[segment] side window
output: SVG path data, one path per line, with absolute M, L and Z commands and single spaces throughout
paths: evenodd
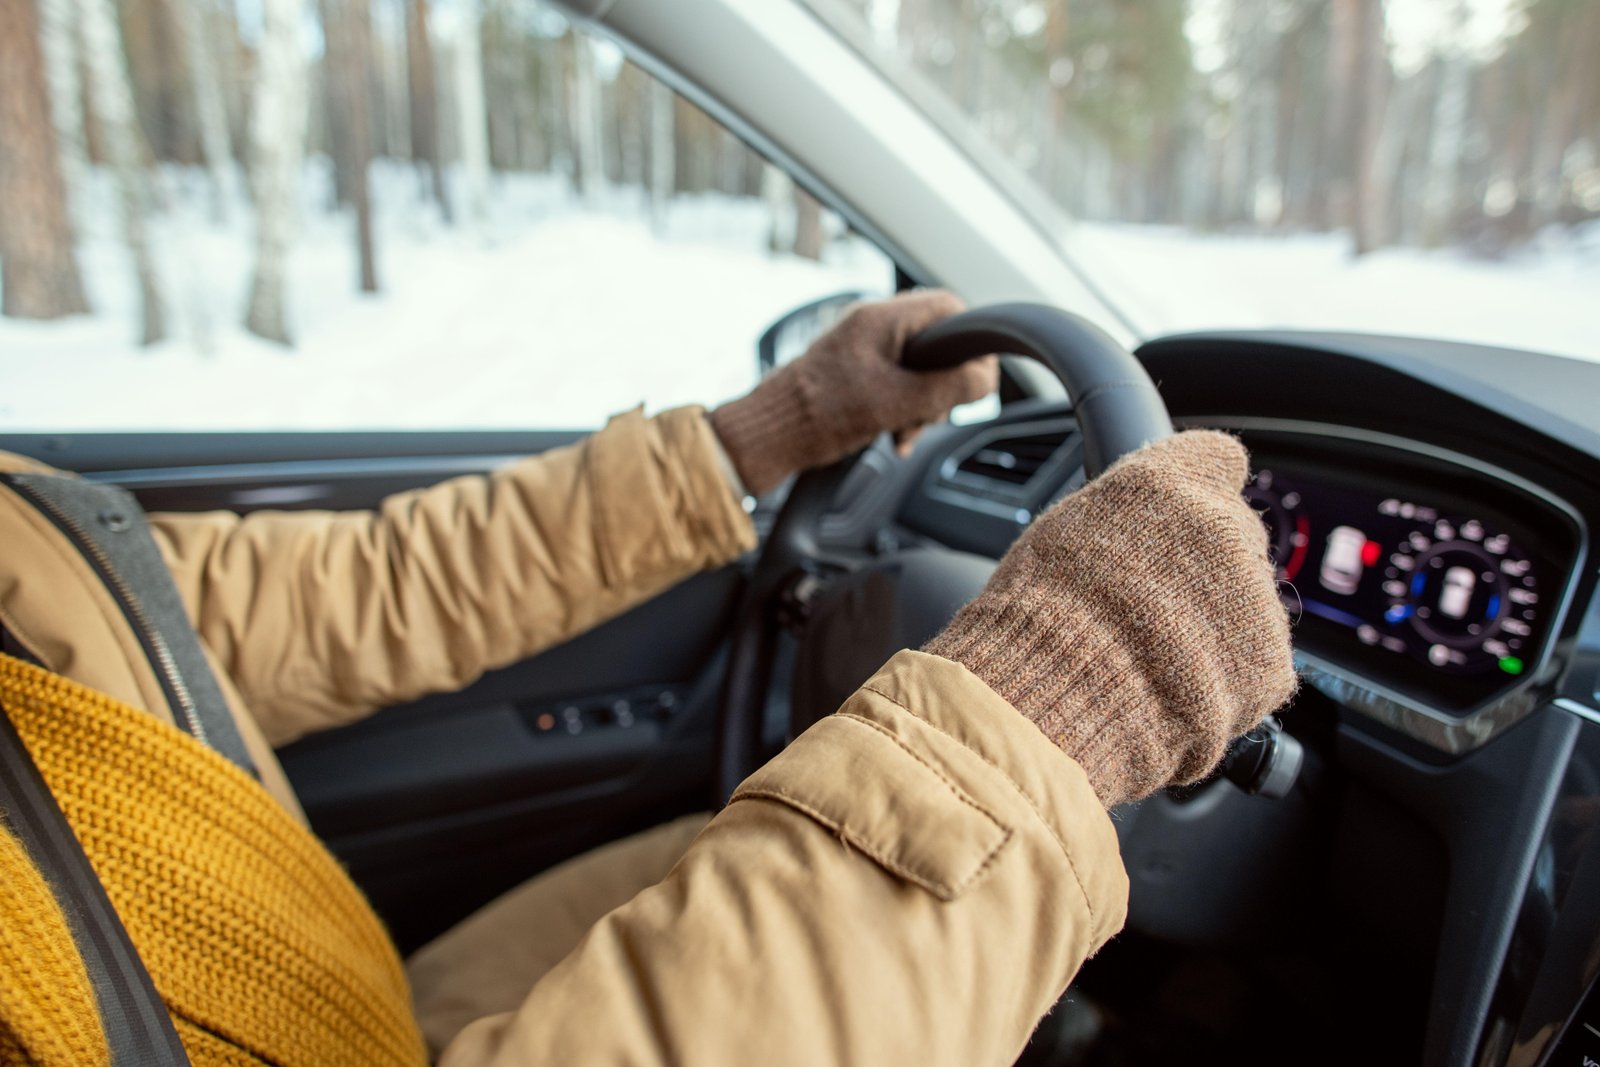
M 756 339 L 792 307 L 842 290 L 891 291 L 892 263 L 717 122 L 598 39 L 574 28 L 554 10 L 505 0 L 268 0 L 243 6 L 206 0 L 17 0 L 0 20 L 0 134 L 12 152 L 0 165 L 0 430 L 139 430 L 592 427 L 620 408 L 718 402 L 749 387 L 757 376 Z

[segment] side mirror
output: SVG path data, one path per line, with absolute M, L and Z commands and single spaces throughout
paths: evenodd
M 820 298 L 789 311 L 766 329 L 757 342 L 758 375 L 763 375 L 803 353 L 813 341 L 843 317 L 849 307 L 870 297 L 863 291 L 845 291 Z

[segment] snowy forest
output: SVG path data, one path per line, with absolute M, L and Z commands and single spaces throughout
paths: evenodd
M 894 32 L 902 50 L 1074 217 L 1219 230 L 1348 231 L 1358 255 L 1386 246 L 1466 246 L 1485 254 L 1506 252 L 1551 225 L 1571 226 L 1600 216 L 1600 3 L 1588 0 L 1063 0 L 1046 4 L 972 0 L 899 0 Z
M 517 304 L 500 280 L 521 270 L 529 290 L 563 291 L 550 261 L 628 249 L 700 255 L 700 289 L 726 275 L 752 297 L 732 347 L 787 304 L 841 288 L 885 288 L 887 266 L 841 222 L 701 111 L 552 10 L 526 0 L 0 0 L 0 348 L 37 357 L 28 374 L 41 396 L 72 374 L 118 377 L 101 356 L 183 349 L 172 373 L 217 377 L 186 404 L 221 404 L 250 377 L 207 370 L 199 361 L 376 345 L 462 344 L 464 312 L 432 328 L 412 309 Z M 1593 284 L 1600 211 L 1600 2 L 1569 0 L 844 0 L 824 6 L 909 71 L 910 90 L 941 94 L 1050 197 L 1112 271 L 1172 257 L 1139 243 L 1182 230 L 1185 255 L 1225 254 L 1197 240 L 1325 235 L 1326 268 L 1404 249 L 1458 272 L 1465 261 L 1529 263 L 1556 247 L 1569 293 Z M 673 295 L 628 305 L 641 337 L 660 335 Z M 282 387 L 301 398 L 259 410 L 267 425 L 303 423 L 307 377 Z M 513 325 L 471 312 L 479 347 L 507 343 Z M 1548 345 L 1600 358 L 1581 323 Z M 703 389 L 738 389 L 749 368 L 739 359 Z M 0 400 L 0 421 L 28 421 L 17 401 Z M 377 366 L 342 355 L 352 380 Z M 563 230 L 571 217 L 617 223 Z

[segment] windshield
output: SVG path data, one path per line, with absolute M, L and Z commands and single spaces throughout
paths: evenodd
M 869 55 L 983 164 L 1020 194 L 1017 198 L 1135 331 L 1145 335 L 1217 327 L 1292 327 L 1439 337 L 1600 358 L 1600 85 L 1591 60 L 1600 48 L 1600 4 L 1589 0 L 848 0 L 845 5 L 815 0 L 811 6 Z

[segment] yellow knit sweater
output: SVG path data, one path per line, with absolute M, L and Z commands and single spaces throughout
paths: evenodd
M 194 1064 L 264 1064 L 292 1067 L 424 1064 L 427 1058 L 411 1012 L 402 964 L 376 916 L 331 855 L 248 775 L 192 738 L 145 713 L 22 661 L 0 655 L 0 699 L 62 808 L 172 1015 L 179 1034 Z M 0 1062 L 75 1067 L 110 1062 L 90 985 L 55 898 L 15 837 L 0 833 Z

